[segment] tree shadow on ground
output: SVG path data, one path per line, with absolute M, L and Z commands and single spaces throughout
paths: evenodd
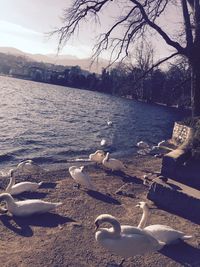
M 200 266 L 200 249 L 192 246 L 181 240 L 179 244 L 170 245 L 163 248 L 160 252 L 160 253 L 185 266 L 191 266 L 196 267 Z
M 62 216 L 58 214 L 48 212 L 48 213 L 33 215 L 28 217 L 24 217 L 20 218 L 20 217 L 6 215 L 2 215 L 0 218 L 2 222 L 7 228 L 11 230 L 17 234 L 25 237 L 29 237 L 33 236 L 33 232 L 31 228 L 31 226 L 43 227 L 52 228 L 60 226 L 66 223 L 74 222 L 76 221 L 68 217 Z
M 91 190 L 87 191 L 88 196 L 89 196 L 96 199 L 104 202 L 109 204 L 120 205 L 121 205 L 121 202 L 110 196 L 97 191 L 96 191 Z

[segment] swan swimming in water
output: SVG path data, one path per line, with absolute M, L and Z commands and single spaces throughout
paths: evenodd
M 100 146 L 105 146 L 107 142 L 106 143 L 106 139 L 103 138 L 100 143 L 102 145 Z
M 102 162 L 103 165 L 107 168 L 112 170 L 113 171 L 118 171 L 116 170 L 120 171 L 125 169 L 125 166 L 120 160 L 112 158 L 109 158 L 109 154 L 110 154 L 108 151 Z
M 11 170 L 10 173 L 10 181 L 5 191 L 7 193 L 12 194 L 10 195 L 15 195 L 28 191 L 35 191 L 41 186 L 43 182 L 38 183 L 34 182 L 30 182 L 28 181 L 22 182 L 15 184 L 14 170 Z
M 48 212 L 53 209 L 63 204 L 61 202 L 57 203 L 53 203 L 44 201 L 39 199 L 31 199 L 20 201 L 15 201 L 13 197 L 8 193 L 3 193 L 1 194 L 0 195 L 0 201 L 5 201 L 6 203 L 6 207 L 9 212 L 15 216 L 22 216 L 20 217 L 30 216 L 34 214 L 39 214 Z
M 69 170 L 70 174 L 75 181 L 78 185 L 79 188 L 81 184 L 82 185 L 86 188 L 90 190 L 94 190 L 94 187 L 91 181 L 91 177 L 85 173 L 83 172 L 84 166 L 79 167 L 75 166 L 71 166 L 70 168 L 69 166 Z
M 143 214 L 140 222 L 138 226 L 138 228 L 145 230 L 148 233 L 158 240 L 167 244 L 167 245 L 170 244 L 175 243 L 180 239 L 185 240 L 193 238 L 191 237 L 193 236 L 184 235 L 186 234 L 182 232 L 174 229 L 172 227 L 165 225 L 158 224 L 152 225 L 145 227 L 149 216 L 149 209 L 147 203 L 142 201 L 143 202 L 139 202 L 136 206 L 141 208 L 143 210 Z
M 132 256 L 153 252 L 161 249 L 165 244 L 157 240 L 145 231 L 136 227 L 131 226 L 127 225 L 121 225 L 117 219 L 113 216 L 108 214 L 102 214 L 96 218 L 95 222 L 96 228 L 95 238 L 98 243 L 111 252 L 113 252 L 125 258 L 134 257 Z M 111 228 L 99 228 L 99 226 L 104 223 L 108 223 L 111 224 Z
M 89 159 L 94 162 L 98 163 L 102 163 L 103 160 L 105 156 L 105 152 L 102 150 L 98 150 L 94 153 L 89 155 Z
M 107 123 L 108 126 L 112 126 L 113 122 L 110 120 L 108 120 Z

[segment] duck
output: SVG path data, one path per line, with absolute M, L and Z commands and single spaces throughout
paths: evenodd
M 44 173 L 45 171 L 42 167 L 37 164 L 33 162 L 34 161 L 29 159 L 24 161 L 23 161 L 19 163 L 14 171 L 17 172 L 18 172 L 25 174 L 35 174 Z
M 43 182 L 38 182 L 40 183 L 26 181 L 24 182 L 20 182 L 16 184 L 15 183 L 14 171 L 12 168 L 10 171 L 10 181 L 5 191 L 6 193 L 10 193 L 11 195 L 15 195 L 28 191 L 35 191 L 41 186 Z
M 7 193 L 1 193 L 0 196 L 0 201 L 5 201 L 6 203 L 6 207 L 8 211 L 9 212 L 13 215 L 15 216 L 22 217 L 30 216 L 36 214 L 40 214 L 48 212 L 62 205 L 62 203 L 61 202 L 55 203 L 45 201 L 38 199 L 30 199 L 19 201 L 15 201 L 11 194 Z
M 91 177 L 85 173 L 83 172 L 84 166 L 76 167 L 78 166 L 73 166 L 69 167 L 69 172 L 73 179 L 74 179 L 78 186 L 79 189 L 81 185 L 88 189 L 89 190 L 94 190 L 94 186 L 91 181 Z
M 176 230 L 169 226 L 160 224 L 157 224 L 146 226 L 149 215 L 149 208 L 147 203 L 143 201 L 142 201 L 135 205 L 143 210 L 143 214 L 140 222 L 138 226 L 139 229 L 143 229 L 146 232 L 151 235 L 158 240 L 165 243 L 167 245 L 175 243 L 177 243 L 180 239 L 183 240 L 191 239 L 192 237 L 191 235 L 187 235 L 183 232 L 178 230 Z
M 141 255 L 152 252 L 160 250 L 165 244 L 159 241 L 145 231 L 139 228 L 133 226 L 127 225 L 121 225 L 119 221 L 113 216 L 109 214 L 101 214 L 96 218 L 95 223 L 96 227 L 95 240 L 103 247 L 111 252 L 123 257 L 123 262 L 127 258 L 132 257 L 136 255 Z M 99 226 L 104 223 L 107 223 L 111 225 L 111 228 L 99 228 Z
M 119 160 L 114 158 L 109 158 L 110 153 L 108 152 L 107 151 L 106 155 L 102 161 L 102 164 L 107 168 L 112 170 L 113 171 L 121 171 L 125 169 L 126 168 L 124 164 Z
M 89 155 L 90 162 L 91 161 L 98 163 L 102 163 L 103 160 L 105 156 L 105 152 L 102 150 L 97 150 L 96 152 Z
M 137 145 L 137 147 L 141 149 L 145 149 L 149 148 L 149 147 L 148 143 L 147 143 L 143 141 L 139 141 L 136 145 Z

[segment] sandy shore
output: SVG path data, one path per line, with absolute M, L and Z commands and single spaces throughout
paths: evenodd
M 23 180 L 44 181 L 43 187 L 34 193 L 27 193 L 18 197 L 18 199 L 37 198 L 56 202 L 60 201 L 64 204 L 54 212 L 38 216 L 34 216 L 29 218 L 15 218 L 8 214 L 4 215 L 0 215 L 0 230 L 1 234 L 0 243 L 0 266 L 19 267 L 37 266 L 48 267 L 50 266 L 55 267 L 63 266 L 76 267 L 95 267 L 116 266 L 121 261 L 121 257 L 112 254 L 105 250 L 96 243 L 94 237 L 95 230 L 94 225 L 94 221 L 97 216 L 103 213 L 108 213 L 113 215 L 118 218 L 121 223 L 133 225 L 137 226 L 141 218 L 141 210 L 135 207 L 138 202 L 143 200 L 147 200 L 152 209 L 149 224 L 159 223 L 168 225 L 185 232 L 189 235 L 193 235 L 193 239 L 166 247 L 161 251 L 147 255 L 134 257 L 127 259 L 123 265 L 125 267 L 139 266 L 144 267 L 179 266 L 196 267 L 200 266 L 200 226 L 190 221 L 157 208 L 154 204 L 146 199 L 148 189 L 142 183 L 143 175 L 158 172 L 160 171 L 161 163 L 161 159 L 148 156 L 138 156 L 123 159 L 127 166 L 126 174 L 114 174 L 95 164 L 89 164 L 85 167 L 85 171 L 90 174 L 96 187 L 98 192 L 88 192 L 74 188 L 74 183 L 67 169 L 47 173 L 41 177 L 40 176 L 24 177 L 18 178 L 18 181 Z M 2 192 L 9 180 L 1 179 L 0 187 Z

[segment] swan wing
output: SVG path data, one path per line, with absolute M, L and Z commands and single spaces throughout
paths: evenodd
M 84 186 L 89 189 L 93 189 L 93 186 L 91 181 L 91 177 L 85 173 L 82 172 L 80 168 L 77 168 L 72 171 L 70 173 L 73 179 L 78 183 Z
M 157 224 L 158 225 L 151 225 L 144 228 L 145 231 L 147 232 L 151 235 L 158 240 L 162 241 L 160 242 L 164 242 L 167 244 L 173 243 L 179 239 L 184 239 L 185 234 L 182 232 L 178 230 L 176 230 L 169 226 L 165 225 L 161 225 Z
M 101 245 L 108 249 L 108 250 L 117 254 L 125 258 L 130 257 L 137 255 L 141 255 L 147 253 L 148 253 L 159 250 L 161 247 L 157 241 L 153 238 L 153 239 L 149 238 L 148 234 L 135 233 L 129 234 L 121 233 L 120 237 L 114 238 L 109 238 L 101 239 Z
M 34 214 L 44 213 L 56 208 L 57 207 L 61 205 L 63 203 L 53 203 L 35 199 L 31 199 L 33 200 L 27 200 L 14 202 L 16 204 L 12 210 L 8 210 L 14 215 L 19 216 L 28 216 Z
M 40 183 L 30 182 L 21 182 L 19 183 L 18 183 L 12 186 L 9 193 L 12 195 L 14 195 L 22 193 L 28 191 L 33 191 L 37 190 L 40 185 Z

